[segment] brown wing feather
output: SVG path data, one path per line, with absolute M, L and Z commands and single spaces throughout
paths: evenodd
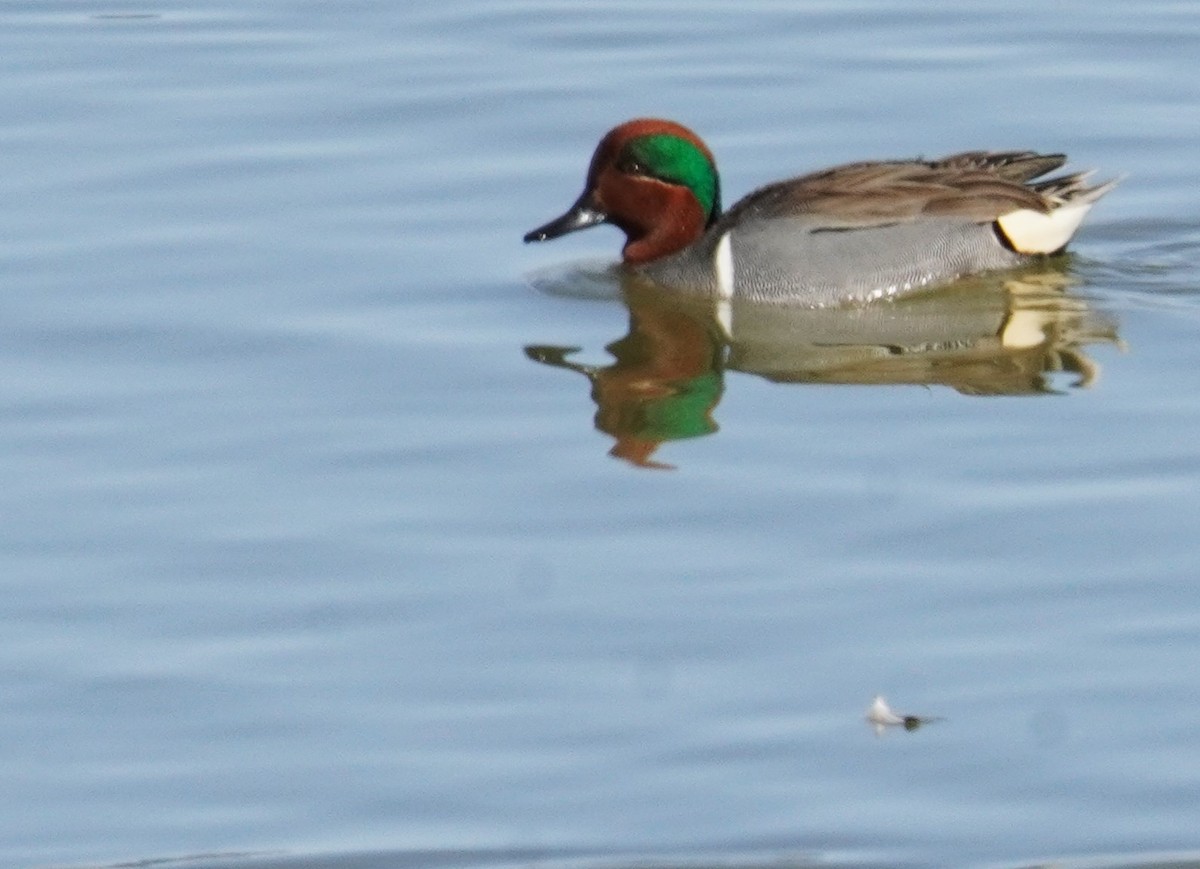
M 981 170 L 991 172 L 1007 180 L 1024 182 L 1037 178 L 1064 165 L 1067 159 L 1065 154 L 1053 154 L 1043 155 L 1030 151 L 989 152 L 981 151 L 971 151 L 949 156 L 933 162 L 934 166 L 970 170 Z
M 1039 155 L 1032 152 L 966 152 L 934 161 L 855 162 L 758 189 L 736 204 L 721 222 L 737 220 L 747 216 L 808 218 L 816 227 L 847 228 L 911 221 L 923 216 L 955 218 L 973 222 L 988 222 L 1022 207 L 1048 213 L 1052 202 L 1043 192 L 1053 190 L 1051 181 L 1029 186 L 1024 183 L 1064 164 L 1064 155 Z

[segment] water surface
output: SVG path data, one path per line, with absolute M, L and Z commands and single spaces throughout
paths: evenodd
M 1101 866 L 1194 863 L 1200 772 L 1194 700 L 1200 690 L 1200 537 L 1198 181 L 1200 17 L 1188 2 L 926 6 L 906 0 L 828 4 L 565 3 L 38 3 L 0 9 L 2 105 L 0 484 L 0 858 L 8 866 L 153 864 L 260 866 L 1025 865 L 1060 859 Z M 1067 151 L 1076 165 L 1128 178 L 1096 208 L 1068 258 L 900 305 L 829 314 L 734 309 L 727 341 L 710 311 L 622 291 L 606 269 L 620 243 L 611 229 L 526 248 L 519 239 L 577 196 L 593 143 L 613 123 L 638 114 L 665 114 L 697 128 L 718 154 L 728 201 L 769 180 L 843 160 L 996 147 Z M 877 736 L 862 718 L 876 692 L 901 710 L 945 720 Z

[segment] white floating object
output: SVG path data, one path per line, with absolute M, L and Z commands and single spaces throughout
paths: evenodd
M 904 722 L 904 717 L 896 714 L 890 707 L 882 695 L 876 695 L 872 704 L 867 713 L 867 720 L 874 724 L 888 726 L 902 726 Z
M 903 727 L 907 730 L 915 730 L 924 724 L 940 720 L 939 718 L 918 716 L 898 713 L 892 709 L 882 695 L 876 695 L 873 702 L 867 711 L 866 719 L 874 728 L 877 734 L 881 734 L 886 727 L 897 726 Z

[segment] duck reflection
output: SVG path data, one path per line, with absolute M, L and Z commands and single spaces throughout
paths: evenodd
M 1085 352 L 1089 344 L 1118 342 L 1116 323 L 1068 291 L 1071 280 L 1061 263 L 1042 263 L 1036 270 L 970 278 L 934 292 L 888 303 L 817 309 L 691 299 L 630 283 L 621 288 L 629 314 L 628 334 L 605 347 L 616 361 L 607 365 L 585 365 L 569 359 L 579 347 L 530 345 L 524 351 L 534 361 L 583 374 L 589 379 L 597 409 L 594 425 L 615 440 L 610 454 L 642 467 L 670 468 L 652 458 L 661 443 L 715 433 L 714 412 L 723 394 L 725 370 L 734 370 L 785 383 L 948 386 L 963 394 L 979 396 L 1032 395 L 1061 392 L 1062 372 L 1069 374 L 1068 388 L 1086 388 L 1096 380 L 1100 368 Z

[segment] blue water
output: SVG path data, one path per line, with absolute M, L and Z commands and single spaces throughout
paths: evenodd
M 25 1 L 0 7 L 0 281 L 0 863 L 17 867 L 149 863 L 254 867 L 734 865 L 1023 865 L 1047 859 L 1145 867 L 1200 854 L 1200 757 L 1195 708 L 1200 691 L 1200 403 L 1199 14 L 1192 3 L 748 3 L 364 2 L 332 4 Z M 1124 182 L 1095 209 L 1067 260 L 907 304 L 849 313 L 735 311 L 733 342 L 713 345 L 710 314 L 657 298 L 625 298 L 602 264 L 616 258 L 620 235 L 606 228 L 531 247 L 520 238 L 575 199 L 595 140 L 614 123 L 643 113 L 670 116 L 699 130 L 718 155 L 728 202 L 764 182 L 839 161 L 994 147 L 1057 150 Z M 876 735 L 862 717 L 877 692 L 899 709 L 945 720 Z M 689 351 L 681 376 L 670 348 Z

